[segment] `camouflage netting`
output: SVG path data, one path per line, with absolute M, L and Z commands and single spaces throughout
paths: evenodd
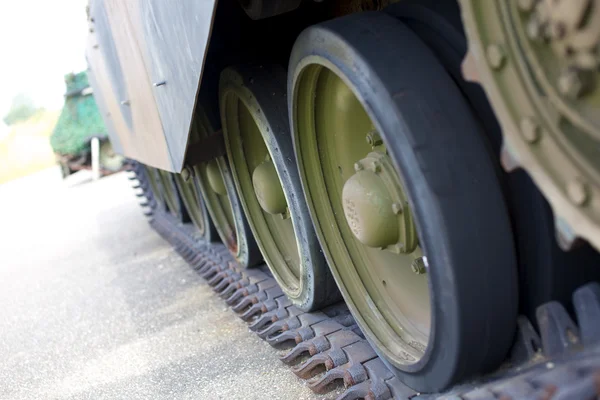
M 88 150 L 88 141 L 92 136 L 107 137 L 106 129 L 94 99 L 90 94 L 84 95 L 81 91 L 89 87 L 88 78 L 86 72 L 75 73 L 65 75 L 65 82 L 67 91 L 65 95 L 65 103 L 58 121 L 50 138 L 50 142 L 54 152 L 63 155 L 74 155 L 84 151 Z

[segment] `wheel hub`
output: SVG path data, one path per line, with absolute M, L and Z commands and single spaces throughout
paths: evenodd
M 383 153 L 372 152 L 354 165 L 356 173 L 349 178 L 344 185 L 342 196 L 343 207 L 346 220 L 354 236 L 362 243 L 370 247 L 385 249 L 398 253 L 412 253 L 418 245 L 418 239 L 413 221 L 406 198 L 399 184 L 389 157 Z
M 216 160 L 211 160 L 207 165 L 207 176 L 209 184 L 213 191 L 220 195 L 224 196 L 227 195 L 227 191 Z
M 283 190 L 280 183 L 278 175 L 273 163 L 269 160 L 266 160 L 255 168 L 252 175 L 252 180 L 256 196 L 260 205 L 265 212 L 275 215 L 285 215 L 287 208 L 287 204 Z

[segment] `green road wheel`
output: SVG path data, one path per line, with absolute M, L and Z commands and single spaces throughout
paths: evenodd
M 537 306 L 550 301 L 570 302 L 572 293 L 587 282 L 600 280 L 600 255 L 589 246 L 584 244 L 568 252 L 561 250 L 556 242 L 554 216 L 546 200 L 524 170 L 509 172 L 500 172 L 503 182 L 504 194 L 510 209 L 515 244 L 518 256 L 520 289 L 519 296 L 519 312 L 535 322 Z M 384 9 L 386 13 L 398 18 L 408 25 L 433 51 L 457 84 L 482 123 L 492 155 L 500 154 L 502 143 L 502 133 L 493 111 L 481 86 L 472 84 L 463 77 L 462 65 L 467 49 L 467 41 L 463 32 L 459 4 L 454 0 L 440 2 L 436 0 L 404 0 Z M 577 265 L 577 273 L 573 273 L 572 265 Z
M 148 177 L 148 180 L 152 190 L 158 208 L 165 210 L 166 206 L 164 195 L 162 188 L 162 184 L 160 180 L 159 174 L 157 169 L 144 165 L 145 172 Z
M 288 84 L 288 97 L 296 157 L 312 220 L 335 279 L 348 305 L 369 341 L 401 380 L 418 391 L 439 391 L 466 377 L 498 367 L 510 347 L 516 325 L 517 309 L 516 261 L 509 218 L 493 160 L 488 153 L 479 124 L 456 85 L 428 47 L 403 23 L 380 12 L 347 16 L 308 28 L 298 37 L 291 54 Z
M 158 169 L 158 173 L 159 177 L 162 187 L 163 194 L 165 202 L 170 213 L 174 216 L 179 220 L 184 220 L 184 212 L 174 179 L 174 175 L 170 172 Z
M 201 239 L 202 239 L 208 242 L 215 240 L 217 235 L 204 203 L 201 192 L 196 180 L 188 174 L 187 179 L 184 178 L 182 173 L 175 175 L 175 181 L 182 201 L 192 222 L 197 229 Z
M 313 228 L 305 202 L 295 161 L 287 111 L 285 70 L 277 66 L 242 66 L 228 68 L 222 72 L 220 82 L 220 110 L 228 157 L 237 191 L 255 237 L 267 264 L 284 292 L 296 306 L 306 311 L 320 308 L 340 299 L 339 292 L 327 266 Z
M 245 267 L 255 266 L 262 260 L 261 256 L 238 199 L 227 161 L 225 157 L 221 156 L 209 161 L 195 166 L 193 176 L 195 183 L 202 194 L 202 198 L 217 232 L 222 241 L 228 248 L 231 253 L 240 264 Z M 199 108 L 192 130 L 192 138 L 202 138 L 214 134 L 218 118 L 210 119 L 206 112 Z

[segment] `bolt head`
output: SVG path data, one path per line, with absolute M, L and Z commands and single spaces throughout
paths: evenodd
M 518 0 L 517 4 L 518 4 L 519 9 L 522 11 L 527 12 L 531 11 L 536 3 L 536 0 Z
M 499 45 L 495 44 L 487 47 L 486 53 L 489 64 L 495 69 L 500 69 L 503 65 L 506 57 L 503 48 Z
M 526 33 L 529 39 L 536 41 L 542 39 L 545 33 L 546 25 L 541 22 L 536 15 L 532 15 L 529 19 L 526 25 Z
M 381 165 L 379 162 L 375 161 L 373 161 L 370 165 L 369 167 L 372 172 L 377 173 L 381 172 Z
M 526 141 L 530 143 L 534 143 L 538 141 L 541 133 L 541 129 L 538 123 L 534 119 L 530 117 L 526 117 L 521 120 L 520 129 L 521 127 L 521 133 L 523 137 Z
M 397 215 L 402 213 L 403 211 L 403 207 L 401 203 L 393 203 L 392 205 L 392 209 L 393 213 Z
M 582 206 L 587 202 L 589 195 L 587 185 L 579 179 L 575 179 L 568 183 L 567 187 L 567 191 L 569 198 L 575 205 Z
M 426 262 L 424 258 L 425 257 L 419 257 L 412 261 L 411 267 L 412 271 L 417 274 L 424 274 L 427 272 L 426 269 Z
M 378 133 L 374 130 L 367 134 L 366 139 L 367 143 L 373 147 L 379 146 L 380 145 L 384 143 Z
M 577 99 L 581 94 L 583 90 L 583 83 L 580 77 L 580 72 L 576 69 L 570 68 L 562 72 L 558 79 L 558 88 L 561 94 L 565 96 L 572 99 Z
M 290 212 L 289 207 L 286 207 L 286 210 L 282 213 L 280 215 L 281 219 L 284 220 L 289 219 L 290 217 Z

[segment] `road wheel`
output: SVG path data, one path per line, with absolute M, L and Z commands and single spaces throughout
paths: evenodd
M 201 192 L 196 180 L 194 180 L 187 171 L 188 176 L 185 178 L 180 174 L 175 175 L 175 180 L 177 188 L 191 221 L 197 229 L 201 239 L 210 242 L 217 239 L 217 234 L 204 203 Z
M 147 166 L 142 164 L 144 168 L 150 185 L 158 208 L 162 210 L 166 210 L 166 206 L 164 194 L 162 188 L 162 184 L 159 175 L 158 170 L 152 167 Z
M 554 215 L 546 200 L 523 169 L 509 173 L 502 170 L 498 159 L 498 166 L 511 216 L 519 267 L 519 312 L 532 320 L 535 324 L 537 307 L 550 301 L 558 301 L 563 304 L 569 304 L 574 290 L 588 282 L 600 280 L 600 255 L 587 244 L 582 244 L 569 252 L 561 251 L 555 238 Z M 416 33 L 436 55 L 460 88 L 475 114 L 483 125 L 485 135 L 491 151 L 498 158 L 502 145 L 502 133 L 493 111 L 482 88 L 479 84 L 467 81 L 463 75 L 461 65 L 467 52 L 467 40 L 463 31 L 459 5 L 455 0 L 444 1 L 430 0 L 404 0 L 385 9 L 385 12 L 401 20 Z
M 477 121 L 450 76 L 427 46 L 405 24 L 383 13 L 360 13 L 307 28 L 299 37 L 291 54 L 288 84 L 288 95 L 292 130 L 301 179 L 316 231 L 334 276 L 352 312 L 369 341 L 401 380 L 418 391 L 437 391 L 471 375 L 497 368 L 512 343 L 517 313 L 516 262 L 510 223 L 497 175 Z
M 226 158 L 222 155 L 210 161 L 194 166 L 194 178 L 203 198 L 218 235 L 238 262 L 245 267 L 250 267 L 258 264 L 262 259 L 238 198 Z M 216 133 L 213 127 L 219 122 L 213 122 L 201 108 L 195 119 L 191 134 L 199 138 L 204 138 Z
M 287 110 L 285 69 L 277 66 L 243 67 L 227 68 L 220 76 L 220 110 L 228 157 L 238 193 L 256 240 L 269 267 L 284 292 L 299 308 L 308 311 L 325 306 L 340 299 L 339 292 L 327 266 L 313 228 L 303 194 L 294 157 Z
M 178 191 L 175 181 L 175 175 L 170 172 L 158 169 L 157 170 L 161 185 L 163 196 L 168 210 L 177 220 L 185 223 L 191 221 L 187 212 L 184 206 Z

